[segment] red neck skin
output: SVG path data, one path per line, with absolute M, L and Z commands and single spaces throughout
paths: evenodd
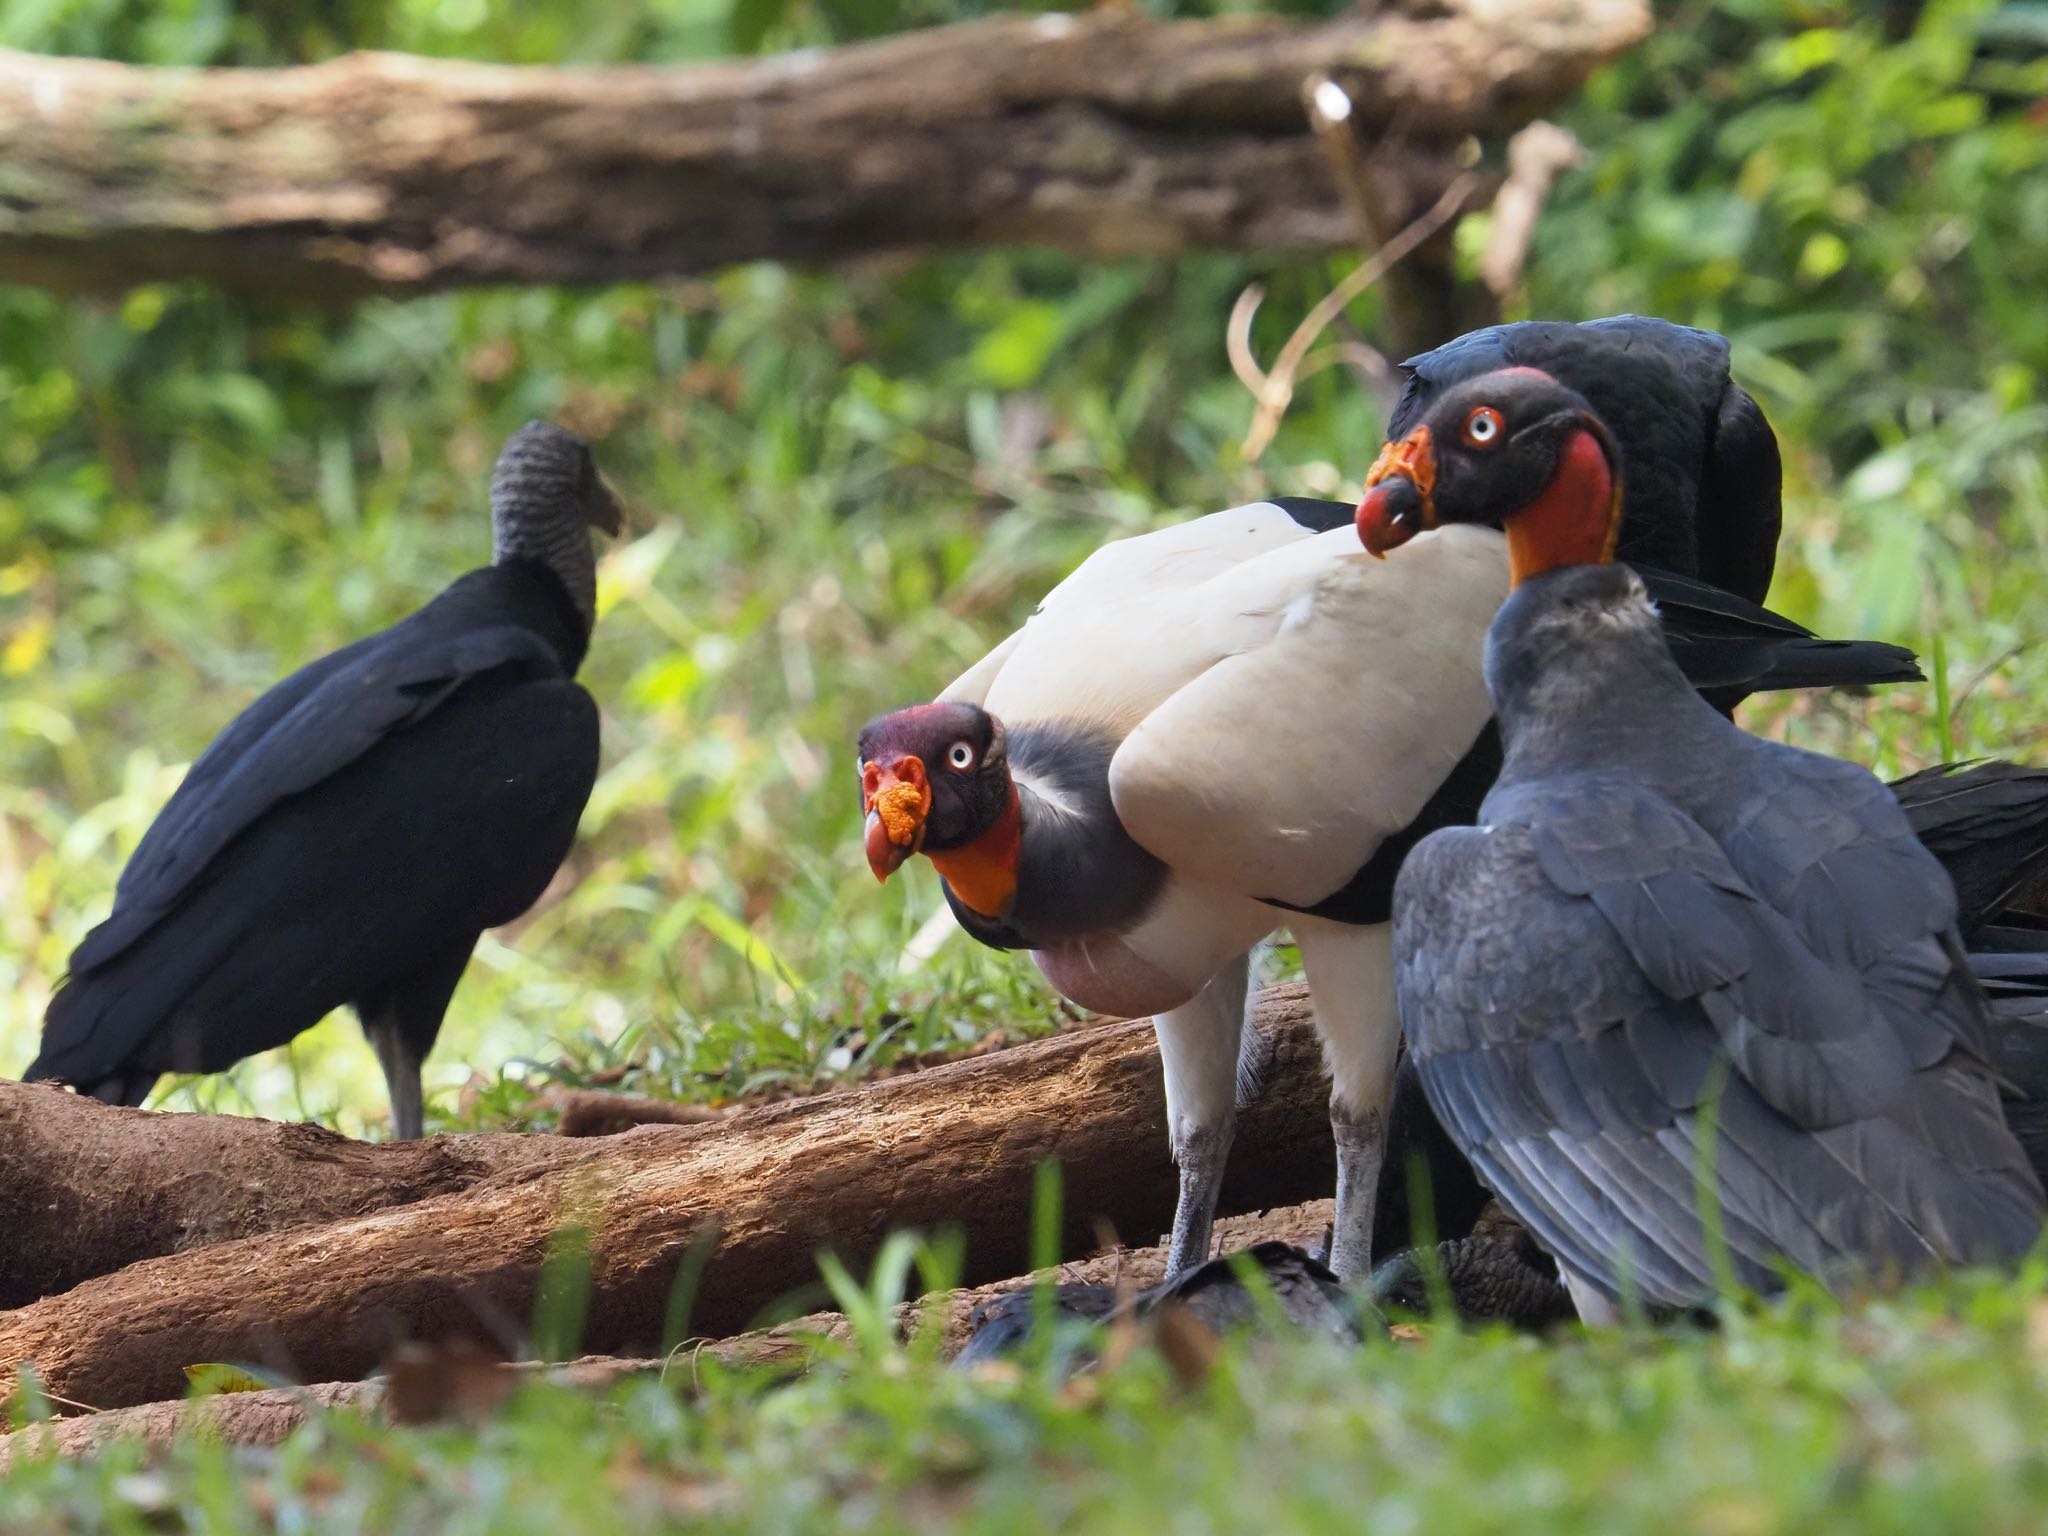
M 1541 495 L 1507 520 L 1505 526 L 1513 586 L 1544 572 L 1570 565 L 1608 563 L 1612 558 L 1619 527 L 1620 497 L 1604 448 L 1591 431 L 1579 427 L 1568 436 L 1560 451 L 1557 470 Z
M 955 895 L 966 907 L 991 920 L 1003 917 L 1015 895 L 1017 863 L 1021 842 L 1021 811 L 1018 793 L 1013 781 L 1005 810 L 991 827 L 972 842 L 945 852 L 926 852 L 929 859 Z

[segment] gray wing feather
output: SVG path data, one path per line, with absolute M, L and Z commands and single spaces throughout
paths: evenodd
M 1847 1259 L 1900 1264 L 2022 1251 L 2041 1228 L 2041 1194 L 1999 1115 L 1995 1084 L 1966 1048 L 1983 1014 L 1944 920 L 1943 893 L 1864 889 L 1881 876 L 1897 882 L 1922 873 L 1860 796 L 1834 822 L 1808 815 L 1804 840 L 1773 841 L 1771 807 L 1747 808 L 1751 847 L 1773 854 L 1761 877 L 1799 911 L 1775 911 L 1704 829 L 1669 802 L 1626 779 L 1590 776 L 1503 788 L 1487 805 L 1491 826 L 1436 833 L 1415 850 L 1396 887 L 1395 943 L 1401 1012 L 1430 1102 L 1490 1185 L 1569 1267 L 1611 1286 L 1622 1254 L 1647 1300 L 1685 1306 L 1714 1286 L 1695 1182 L 1711 1110 L 1720 1224 L 1730 1265 L 1744 1284 L 1767 1285 L 1784 1262 L 1819 1270 Z M 1876 906 L 1881 948 L 1855 926 L 1858 903 Z

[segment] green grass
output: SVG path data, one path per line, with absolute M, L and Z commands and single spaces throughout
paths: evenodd
M 1561 1533 L 2018 1532 L 2035 1530 L 2048 1500 L 2048 1312 L 2038 1265 L 2018 1282 L 1977 1277 L 1848 1311 L 1812 1297 L 1730 1315 L 1722 1329 L 1532 1338 L 1429 1326 L 1421 1343 L 1378 1340 L 1355 1352 L 1301 1340 L 1238 1343 L 1206 1381 L 1188 1387 L 1148 1348 L 1111 1371 L 1063 1385 L 1041 1361 L 970 1378 L 873 1333 L 800 1381 L 700 1366 L 696 1388 L 640 1380 L 601 1396 L 531 1387 L 481 1428 L 386 1429 L 338 1418 L 305 1427 L 278 1451 L 231 1451 L 188 1441 L 155 1466 L 128 1449 L 82 1464 L 23 1466 L 0 1486 L 0 1527 L 12 1532 L 381 1530 L 565 1535 L 705 1527 L 767 1531 L 1312 1531 Z
M 607 551 L 588 684 L 605 709 L 603 768 L 568 875 L 538 913 L 482 945 L 428 1071 L 435 1127 L 542 1125 L 537 1089 L 597 1077 L 693 1099 L 829 1084 L 891 1057 L 1054 1024 L 1060 1014 L 1027 965 L 956 939 L 922 960 L 904 951 L 939 899 L 922 867 L 878 889 L 860 857 L 850 743 L 865 717 L 941 688 L 1100 541 L 1274 491 L 1349 496 L 1379 443 L 1382 402 L 1344 369 L 1310 379 L 1259 465 L 1236 453 L 1251 404 L 1223 360 L 1222 321 L 1246 282 L 1268 286 L 1255 342 L 1265 357 L 1349 262 L 1207 257 L 1101 266 L 1013 252 L 801 275 L 765 267 L 599 293 L 485 292 L 319 313 L 166 285 L 103 304 L 0 289 L 0 1071 L 27 1060 L 50 988 L 181 769 L 262 687 L 304 661 L 404 614 L 486 555 L 483 490 L 496 443 L 534 413 L 587 431 L 632 510 L 629 537 Z M 2015 1283 L 1970 1279 L 1849 1311 L 1811 1298 L 1735 1316 L 1723 1332 L 1531 1340 L 1433 1327 L 1424 1345 L 1239 1349 L 1194 1392 L 1146 1353 L 1090 1388 L 1061 1389 L 1041 1368 L 971 1382 L 875 1338 L 798 1383 L 713 1371 L 694 1396 L 643 1382 L 599 1398 L 537 1387 L 477 1432 L 317 1424 L 274 1453 L 183 1445 L 159 1468 L 129 1450 L 0 1482 L 0 1530 L 635 1530 L 708 1523 L 759 1529 L 1578 1531 L 2035 1531 L 2048 1504 L 2042 1270 Z M 2027 112 L 2048 90 L 2036 6 L 1985 1 L 1877 8 L 1820 0 L 1671 0 L 1638 56 L 1598 76 L 1568 118 L 1596 154 L 1549 205 L 1515 315 L 1649 311 L 1722 329 L 1785 442 L 1788 501 L 1775 604 L 1820 629 L 1940 648 L 1945 687 L 1764 702 L 1748 724 L 1898 774 L 1948 751 L 2048 758 L 2048 308 L 2048 140 Z M 664 59 L 851 37 L 977 9 L 969 0 L 487 3 L 0 0 L 0 44 L 171 62 L 277 62 L 362 44 L 495 58 Z M 338 1016 L 282 1052 L 160 1094 L 162 1106 L 250 1110 L 378 1130 L 383 1090 L 353 1023 Z M 1379 334 L 1370 293 L 1346 323 Z
M 1237 454 L 1251 404 L 1223 360 L 1222 319 L 1247 281 L 1268 285 L 1255 343 L 1265 357 L 1348 262 L 1210 257 L 1103 265 L 1007 253 L 803 275 L 768 267 L 587 295 L 535 289 L 367 304 L 333 315 L 165 285 L 103 304 L 0 291 L 0 1069 L 24 1063 L 68 951 L 106 908 L 118 868 L 188 762 L 242 705 L 292 667 L 404 614 L 487 553 L 482 491 L 497 442 L 532 413 L 586 430 L 633 509 L 630 536 L 607 552 L 588 683 L 604 708 L 604 766 L 568 874 L 543 910 L 482 944 L 428 1070 L 435 1124 L 532 1124 L 535 1087 L 627 1069 L 632 1084 L 695 1098 L 829 1082 L 894 1053 L 1053 1023 L 1055 1008 L 1027 964 L 954 939 L 926 961 L 904 951 L 939 899 L 921 864 L 877 890 L 859 857 L 849 744 L 868 715 L 931 694 L 1024 617 L 1038 597 L 1102 540 L 1275 491 L 1350 496 L 1380 441 L 1381 401 L 1344 369 L 1311 378 L 1259 464 Z M 1683 0 L 1638 56 L 1598 77 L 1570 118 L 1598 156 L 1550 205 L 1516 312 L 1566 316 L 1636 307 L 1722 328 L 1786 442 L 1788 515 L 1775 602 L 1826 631 L 1942 646 L 1948 709 L 1936 689 L 1760 702 L 1750 724 L 1897 773 L 1953 750 L 2043 756 L 2048 664 L 2037 576 L 2048 553 L 2048 328 L 2034 299 L 2048 242 L 2048 139 L 2025 121 L 2048 64 L 2024 50 L 2025 8 L 1946 2 L 1895 32 L 1849 8 L 1761 0 Z M 0 6 L 0 43 L 171 61 L 273 61 L 363 44 L 510 58 L 655 58 L 846 37 L 931 17 L 794 0 L 566 7 L 529 21 L 502 7 L 363 0 L 342 9 L 189 0 L 179 27 L 142 5 Z M 224 1077 L 166 1087 L 157 1103 L 380 1124 L 382 1085 L 352 1022 L 341 1017 Z M 1377 298 L 1366 294 L 1347 321 L 1372 336 Z

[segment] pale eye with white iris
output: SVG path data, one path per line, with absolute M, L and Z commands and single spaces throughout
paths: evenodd
M 955 742 L 950 748 L 947 755 L 948 766 L 957 771 L 965 771 L 973 767 L 976 759 L 975 750 L 971 744 L 963 740 Z
M 1480 407 L 1472 412 L 1465 425 L 1465 435 L 1468 441 L 1479 446 L 1489 445 L 1498 439 L 1503 430 L 1503 421 L 1498 412 L 1489 407 Z

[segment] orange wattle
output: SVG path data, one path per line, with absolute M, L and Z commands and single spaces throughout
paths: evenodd
M 1591 430 L 1580 428 L 1568 435 L 1560 450 L 1557 468 L 1544 492 L 1505 521 L 1513 586 L 1549 570 L 1571 565 L 1608 563 L 1612 558 L 1619 527 L 1620 493 L 1604 446 Z

